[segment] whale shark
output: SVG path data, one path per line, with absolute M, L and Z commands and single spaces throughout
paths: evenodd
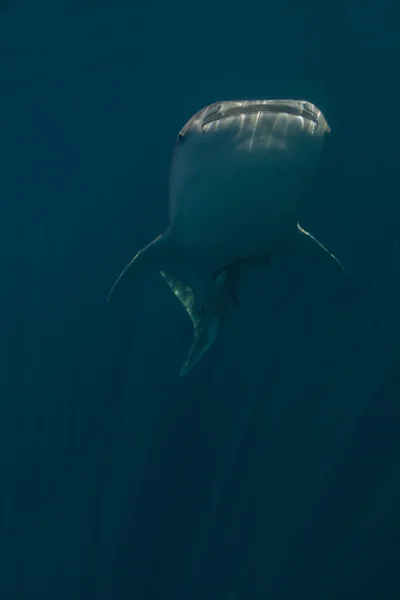
M 245 100 L 216 102 L 197 112 L 183 127 L 176 138 L 169 175 L 169 225 L 165 231 L 137 253 L 124 269 L 111 289 L 108 300 L 122 281 L 142 276 L 147 271 L 159 272 L 185 309 L 193 324 L 195 336 L 180 375 L 185 375 L 194 367 L 216 339 L 221 328 L 227 321 L 232 308 L 238 304 L 238 291 L 255 267 L 266 266 L 275 258 L 292 256 L 315 257 L 337 272 L 345 271 L 337 258 L 299 224 L 300 211 L 310 192 L 325 144 L 331 130 L 322 112 L 311 102 L 300 100 Z

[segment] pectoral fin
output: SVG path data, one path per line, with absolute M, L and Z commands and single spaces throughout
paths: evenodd
M 297 228 L 295 244 L 299 254 L 308 258 L 315 258 L 327 264 L 330 268 L 334 268 L 335 271 L 339 273 L 344 273 L 345 271 L 338 259 L 331 253 L 315 238 L 298 224 L 297 223 Z
M 111 297 L 115 289 L 119 285 L 121 281 L 125 282 L 135 278 L 147 270 L 159 270 L 160 266 L 161 265 L 165 266 L 166 260 L 165 256 L 168 245 L 166 244 L 167 236 L 162 234 L 155 238 L 152 242 L 139 251 L 129 263 L 125 267 L 113 285 L 108 296 L 107 302 L 110 302 Z

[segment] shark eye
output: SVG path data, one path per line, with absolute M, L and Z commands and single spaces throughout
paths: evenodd
M 318 118 L 316 114 L 313 110 L 307 108 L 305 104 L 303 104 L 303 108 L 304 116 L 308 119 L 314 122 L 314 131 L 316 131 L 317 130 L 319 125 Z
M 208 114 L 207 115 L 203 120 L 201 127 L 202 131 L 204 131 L 204 127 L 208 124 L 221 118 L 222 114 L 221 110 L 222 108 L 222 104 L 218 104 L 213 111 Z
M 185 137 L 183 133 L 181 131 L 178 135 L 178 139 L 182 141 L 186 138 Z

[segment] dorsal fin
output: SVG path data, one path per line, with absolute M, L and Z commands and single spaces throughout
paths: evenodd
M 175 295 L 181 302 L 192 322 L 194 329 L 194 338 L 186 360 L 180 372 L 180 376 L 186 375 L 206 352 L 216 339 L 219 327 L 219 316 L 217 315 L 210 318 L 198 309 L 193 292 L 191 287 L 174 277 L 161 270 L 161 274 Z

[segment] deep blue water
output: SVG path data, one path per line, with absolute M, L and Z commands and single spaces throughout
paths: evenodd
M 400 58 L 399 9 L 394 1 L 347 0 L 298 2 L 161 0 L 138 6 L 126 0 L 7 1 L 0 3 L 0 255 L 2 259 L 0 407 L 0 596 L 1 600 L 154 600 L 259 600 L 399 599 L 400 521 L 400 304 L 399 113 Z M 254 274 L 225 333 L 189 377 L 179 380 L 178 373 L 191 341 L 191 324 L 161 278 L 145 278 L 110 306 L 105 303 L 109 288 L 127 260 L 167 226 L 167 171 L 176 134 L 192 113 L 217 100 L 288 97 L 309 99 L 323 110 L 333 131 L 321 170 L 325 192 L 311 201 L 301 223 L 339 257 L 347 272 L 341 280 L 317 265 L 294 260 Z

